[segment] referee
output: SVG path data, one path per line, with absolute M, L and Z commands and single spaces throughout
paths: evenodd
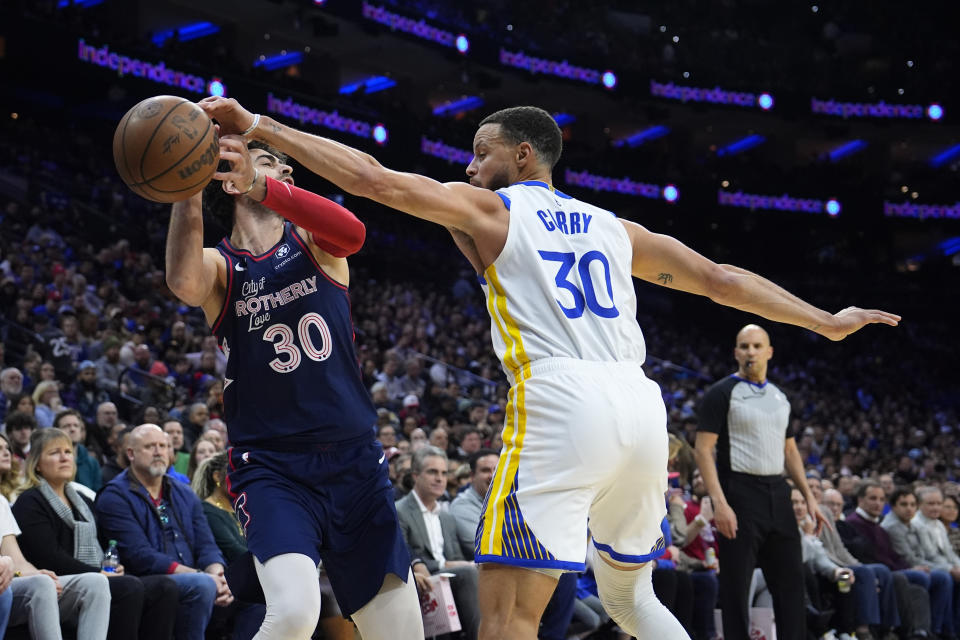
M 783 640 L 806 639 L 804 588 L 800 532 L 792 508 L 789 487 L 783 475 L 784 468 L 804 495 L 818 531 L 823 518 L 806 482 L 803 464 L 789 425 L 790 405 L 784 393 L 767 379 L 767 364 L 773 354 L 767 331 L 751 323 L 737 334 L 734 354 L 739 366 L 737 373 L 715 383 L 706 391 L 698 412 L 699 421 L 695 447 L 696 459 L 714 507 L 719 549 L 719 600 L 723 622 L 723 637 L 728 640 L 747 640 L 750 636 L 748 592 L 755 567 L 761 567 L 772 596 L 778 637 Z M 716 466 L 713 453 L 717 447 Z

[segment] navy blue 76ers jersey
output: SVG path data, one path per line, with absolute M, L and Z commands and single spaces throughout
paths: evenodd
M 226 237 L 216 246 L 227 261 L 227 289 L 224 306 L 212 329 L 228 359 L 224 387 L 225 418 L 231 444 L 292 447 L 341 441 L 372 433 L 376 418 L 375 409 L 363 384 L 355 348 L 350 302 L 346 288 L 327 277 L 291 224 L 285 223 L 282 239 L 264 255 L 256 256 L 244 250 L 234 248 Z

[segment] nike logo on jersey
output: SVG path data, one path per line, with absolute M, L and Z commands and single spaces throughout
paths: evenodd
M 225 378 L 223 389 L 225 392 L 226 388 L 235 380 L 229 378 Z
M 384 462 L 386 454 L 384 453 L 383 453 L 378 461 L 378 464 L 382 464 Z
M 248 267 L 244 266 L 240 266 L 242 265 L 238 262 L 239 263 L 235 263 L 234 267 L 236 271 L 241 272 L 246 271 Z
M 592 215 L 574 211 L 568 213 L 559 210 L 552 212 L 549 209 L 537 211 L 537 215 L 544 225 L 547 231 L 553 231 L 558 230 L 566 235 L 585 234 L 589 232 L 589 225 L 592 220 Z

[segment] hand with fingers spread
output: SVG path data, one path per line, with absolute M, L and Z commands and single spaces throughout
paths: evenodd
M 220 159 L 228 162 L 230 166 L 230 171 L 219 171 L 214 173 L 213 178 L 223 181 L 225 191 L 232 195 L 250 195 L 258 200 L 262 200 L 265 194 L 255 193 L 265 180 L 255 168 L 245 140 L 241 135 L 222 135 L 219 140 L 220 150 Z
M 856 307 L 848 307 L 834 314 L 833 321 L 830 326 L 815 326 L 812 330 L 834 341 L 839 341 L 869 324 L 881 323 L 891 326 L 898 326 L 901 316 L 876 309 L 863 309 Z
M 254 123 L 256 116 L 240 105 L 238 101 L 232 98 L 215 97 L 211 96 L 196 103 L 210 117 L 218 122 L 224 135 L 238 135 L 248 131 Z

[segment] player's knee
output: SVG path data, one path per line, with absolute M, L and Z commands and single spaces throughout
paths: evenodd
M 265 632 L 264 637 L 281 639 L 309 639 L 316 628 L 320 613 L 320 601 L 318 597 L 314 603 L 312 596 L 294 600 L 278 603 L 268 607 L 261 631 Z
M 652 567 L 650 563 L 629 570 L 617 568 L 609 563 L 593 548 L 593 568 L 598 587 L 598 593 L 605 610 L 619 625 L 629 632 L 635 628 L 638 611 L 651 597 L 655 599 L 652 587 Z

